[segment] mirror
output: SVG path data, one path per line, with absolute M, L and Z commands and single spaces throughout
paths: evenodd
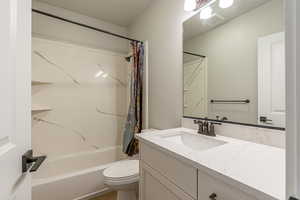
M 210 7 L 212 12 L 203 7 L 193 16 L 184 22 L 183 55 L 183 90 L 184 101 L 183 109 L 184 117 L 191 118 L 205 118 L 242 124 L 284 128 L 285 124 L 285 65 L 283 0 L 235 0 L 232 6 L 227 8 L 221 8 L 218 0 L 212 0 Z

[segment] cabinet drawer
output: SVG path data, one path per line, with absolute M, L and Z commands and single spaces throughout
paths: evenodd
M 198 200 L 257 200 L 257 199 L 251 196 L 250 196 L 242 191 L 231 186 L 207 174 L 200 171 L 198 171 Z
M 182 162 L 177 160 L 173 157 L 161 151 L 157 150 L 152 147 L 142 143 L 141 145 L 140 152 L 141 160 L 147 164 L 152 168 L 156 170 L 162 175 L 180 188 L 185 192 L 195 199 L 197 199 L 197 169 L 185 164 Z

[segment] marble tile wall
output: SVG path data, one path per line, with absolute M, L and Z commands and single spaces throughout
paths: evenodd
M 125 55 L 98 49 L 87 48 L 87 47 L 49 40 L 37 38 L 33 38 L 32 51 L 32 109 L 32 144 L 34 151 L 38 154 L 46 154 L 49 160 L 58 160 L 69 155 L 75 157 L 80 155 L 84 152 L 95 152 L 100 151 L 106 148 L 117 147 L 121 145 L 123 127 L 128 105 L 128 63 L 124 60 Z

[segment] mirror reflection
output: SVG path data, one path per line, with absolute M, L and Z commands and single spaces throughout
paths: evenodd
M 285 65 L 283 0 L 235 0 L 231 6 L 224 8 L 219 5 L 217 0 L 209 6 L 202 8 L 191 18 L 184 22 L 183 55 L 183 89 L 184 103 L 183 107 L 184 117 L 205 118 L 243 123 L 280 127 L 285 127 Z

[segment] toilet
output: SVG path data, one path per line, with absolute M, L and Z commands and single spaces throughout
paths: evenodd
M 137 160 L 124 160 L 126 161 L 121 161 L 108 168 L 103 171 L 104 179 L 104 183 L 112 189 L 116 191 L 117 191 L 117 200 L 137 200 L 138 198 L 138 192 L 139 170 L 139 161 Z

